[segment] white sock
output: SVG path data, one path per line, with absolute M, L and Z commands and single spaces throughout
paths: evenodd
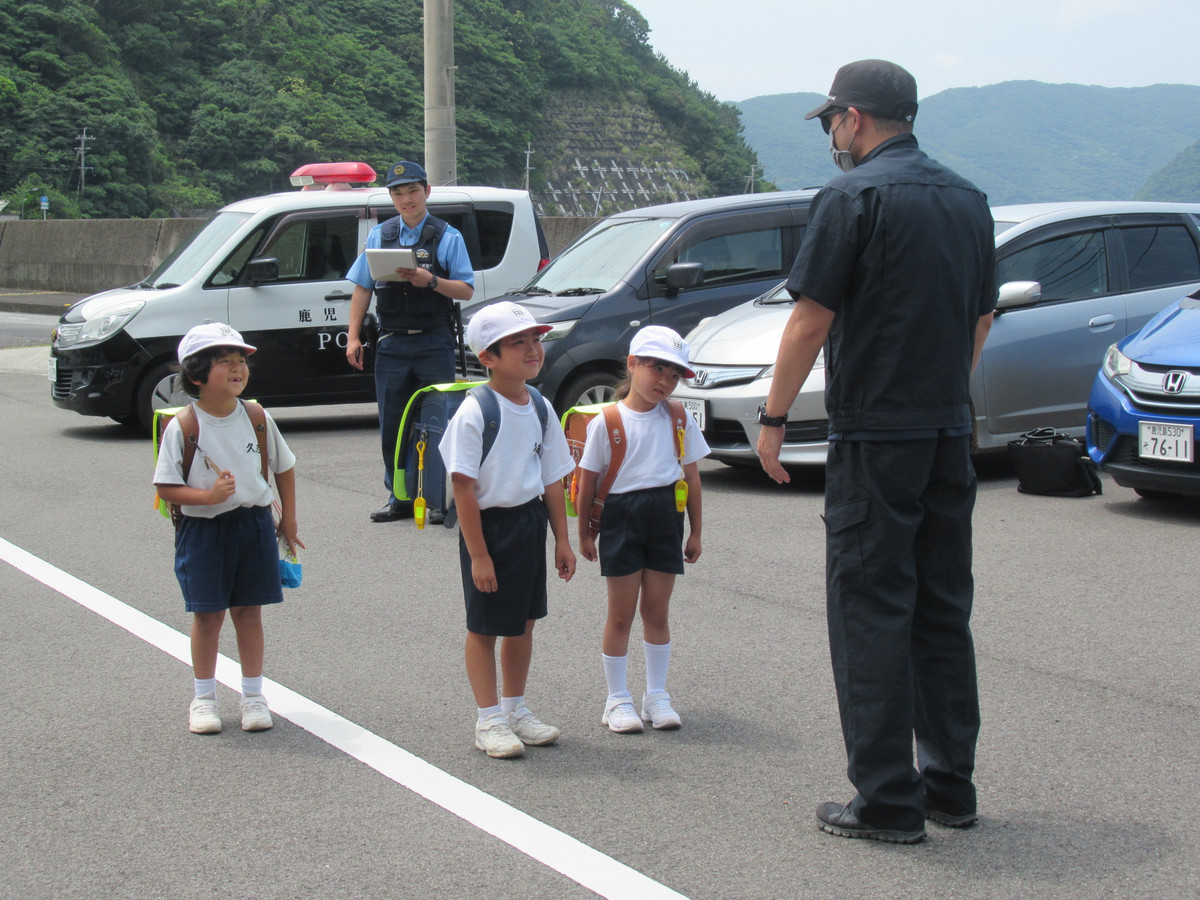
M 501 697 L 501 709 L 506 716 L 512 713 L 524 700 L 524 695 L 513 697 Z
M 503 714 L 502 706 L 497 705 L 486 708 L 478 708 L 478 721 L 482 722 L 490 716 L 498 713 Z
M 257 696 L 262 694 L 262 686 L 263 676 L 249 677 L 243 675 L 241 678 L 242 696 Z
M 602 653 L 603 665 L 609 697 L 614 697 L 623 695 L 628 696 L 627 679 L 627 665 L 628 659 L 627 655 L 621 656 L 609 656 Z
M 647 693 L 666 690 L 666 681 L 672 644 L 669 642 L 662 645 L 657 645 L 643 642 L 646 666 Z
M 195 699 L 216 699 L 216 681 L 214 677 L 210 679 L 194 679 Z

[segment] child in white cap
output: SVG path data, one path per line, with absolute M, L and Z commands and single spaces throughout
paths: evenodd
M 684 573 L 684 561 L 695 562 L 701 554 L 701 488 L 697 462 L 710 451 L 698 425 L 679 402 L 668 399 L 682 378 L 695 375 L 688 365 L 688 345 L 676 332 L 661 325 L 639 329 L 631 343 L 626 379 L 617 389 L 619 402 L 615 406 L 621 433 L 614 437 L 614 425 L 598 414 L 589 424 L 581 460 L 578 498 L 580 551 L 588 561 L 599 559 L 607 583 L 608 613 L 601 645 L 608 694 L 601 723 L 618 733 L 642 732 L 644 720 L 657 729 L 677 729 L 682 722 L 665 687 L 672 644 L 667 612 L 676 576 Z M 627 659 L 632 621 L 640 609 L 647 682 L 639 716 L 627 685 Z M 613 460 L 614 438 L 626 447 L 598 519 L 588 512 Z M 684 510 L 689 521 L 689 533 L 684 543 Z M 599 527 L 599 553 L 593 528 Z
M 460 530 L 460 557 L 467 618 L 466 671 L 478 707 L 474 745 L 496 759 L 523 756 L 526 745 L 546 745 L 558 740 L 560 729 L 542 722 L 530 711 L 525 699 L 535 621 L 547 615 L 547 571 L 545 550 L 548 526 L 555 539 L 555 565 L 559 578 L 569 581 L 577 564 L 569 543 L 562 479 L 575 469 L 568 445 L 554 410 L 526 381 L 538 375 L 545 357 L 540 339 L 552 326 L 539 324 L 525 308 L 504 300 L 480 309 L 470 320 L 466 334 L 468 344 L 489 372 L 488 388 L 495 393 L 500 413 L 496 438 L 486 458 L 482 458 L 484 415 L 477 398 L 468 395 L 450 422 L 438 447 L 451 477 Z M 499 636 L 503 695 L 498 682 L 495 655 Z
M 226 323 L 209 323 L 192 328 L 179 343 L 180 379 L 184 391 L 198 399 L 173 418 L 163 433 L 153 481 L 161 499 L 181 507 L 182 517 L 176 536 L 175 569 L 188 612 L 192 613 L 191 643 L 195 696 L 189 708 L 189 729 L 202 735 L 221 731 L 215 677 L 220 631 L 228 611 L 236 631 L 242 675 L 241 725 L 244 731 L 266 731 L 274 725 L 262 690 L 264 651 L 262 605 L 283 602 L 276 530 L 272 515 L 273 493 L 263 474 L 258 427 L 264 428 L 268 469 L 274 473 L 282 512 L 277 532 L 291 551 L 305 546 L 297 536 L 294 457 L 272 419 L 260 406 L 240 400 L 250 377 L 248 358 L 257 349 Z M 185 451 L 185 435 L 195 436 L 191 453 Z

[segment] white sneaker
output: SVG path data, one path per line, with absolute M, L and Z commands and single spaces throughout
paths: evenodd
M 644 730 L 642 721 L 635 710 L 630 696 L 626 694 L 625 696 L 615 697 L 610 697 L 607 702 L 605 711 L 602 718 L 602 724 L 607 726 L 613 733 L 638 733 Z
M 678 713 L 672 708 L 669 694 L 665 691 L 654 691 L 644 695 L 642 705 L 641 717 L 643 721 L 651 723 L 653 728 L 657 730 L 665 730 L 676 729 L 681 726 L 681 719 Z
M 197 698 L 192 701 L 189 710 L 189 727 L 191 732 L 199 734 L 210 734 L 219 733 L 222 729 L 222 723 L 219 717 L 217 701 L 213 699 L 205 699 Z
M 273 728 L 273 722 L 266 699 L 263 695 L 246 695 L 241 698 L 242 720 L 242 730 L 247 731 L 258 731 L 267 730 Z
M 523 700 L 507 717 L 511 730 L 522 743 L 527 745 L 540 746 L 554 743 L 560 737 L 560 730 L 556 727 L 541 722 L 528 708 Z
M 506 717 L 501 713 L 493 713 L 481 722 L 477 722 L 475 729 L 475 748 L 485 751 L 490 758 L 513 758 L 523 756 L 525 749 L 524 744 L 514 733 Z

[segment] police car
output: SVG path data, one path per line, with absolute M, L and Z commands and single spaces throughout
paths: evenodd
M 352 283 L 344 278 L 374 225 L 398 215 L 386 189 L 372 186 L 377 174 L 366 163 L 320 163 L 300 167 L 290 179 L 300 190 L 242 200 L 224 207 L 141 283 L 97 294 L 73 305 L 61 318 L 52 341 L 48 371 L 54 405 L 86 415 L 103 416 L 148 428 L 155 409 L 179 405 L 187 399 L 174 381 L 177 343 L 190 327 L 208 321 L 226 321 L 261 351 L 254 358 L 251 395 L 271 407 L 375 400 L 370 349 L 362 372 L 349 367 L 345 355 Z M 427 209 L 462 232 L 475 272 L 475 298 L 492 297 L 523 285 L 548 261 L 547 244 L 527 191 L 458 186 L 433 187 Z

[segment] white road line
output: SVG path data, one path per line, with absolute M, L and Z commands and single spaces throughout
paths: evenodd
M 648 900 L 687 900 L 684 896 L 583 843 L 443 771 L 322 706 L 277 683 L 264 679 L 264 692 L 269 692 L 271 711 L 287 719 L 392 780 L 603 897 Z M 0 558 L 24 573 L 190 666 L 190 638 L 1 538 Z M 235 691 L 240 690 L 240 669 L 235 661 L 223 655 L 218 658 L 217 680 Z

